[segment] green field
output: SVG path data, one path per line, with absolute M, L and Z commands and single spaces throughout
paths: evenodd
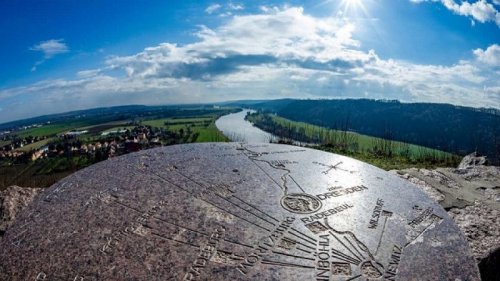
M 431 168 L 443 166 L 448 167 L 458 165 L 461 158 L 454 154 L 434 149 L 412 144 L 359 134 L 352 132 L 335 130 L 306 123 L 293 121 L 275 115 L 258 113 L 260 114 L 251 114 L 247 118 L 258 127 L 275 135 L 281 137 L 283 142 L 289 142 L 290 139 L 311 143 L 314 148 L 345 155 L 367 162 L 387 170 L 394 169 L 400 169 L 412 167 L 427 168 Z
M 157 128 L 161 128 L 176 132 L 187 132 L 191 133 L 194 138 L 190 141 L 197 142 L 214 142 L 227 141 L 228 139 L 217 129 L 215 125 L 215 121 L 218 117 L 218 115 L 209 115 L 205 117 L 181 118 L 165 118 L 142 121 L 142 124 Z
M 79 127 L 87 126 L 92 125 L 87 122 L 83 121 L 79 122 L 71 122 L 56 124 L 43 125 L 42 127 L 26 129 L 15 133 L 20 137 L 26 137 L 30 136 L 34 137 L 39 136 L 37 137 L 46 136 L 53 136 L 57 134 L 72 130 Z
M 216 116 L 205 117 L 185 118 L 163 118 L 159 119 L 147 120 L 142 122 L 143 125 L 147 125 L 153 127 L 162 128 L 166 128 L 170 129 L 175 130 L 186 127 L 186 125 L 190 125 L 199 126 L 203 123 L 207 122 L 211 122 Z

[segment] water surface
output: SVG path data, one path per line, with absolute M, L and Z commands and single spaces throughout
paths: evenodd
M 276 138 L 271 134 L 266 132 L 256 127 L 249 121 L 245 120 L 245 116 L 249 113 L 255 112 L 256 111 L 246 109 L 237 113 L 233 113 L 223 116 L 216 120 L 216 127 L 226 136 L 232 141 L 252 143 L 267 143 Z

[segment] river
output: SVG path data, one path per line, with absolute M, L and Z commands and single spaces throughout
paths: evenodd
M 268 143 L 272 140 L 277 138 L 271 134 L 264 131 L 256 127 L 249 121 L 245 120 L 245 116 L 250 112 L 251 113 L 255 111 L 246 109 L 237 113 L 225 115 L 216 120 L 215 124 L 218 129 L 223 132 L 223 134 L 233 141 L 251 143 Z

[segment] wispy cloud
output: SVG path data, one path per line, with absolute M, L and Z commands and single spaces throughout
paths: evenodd
M 233 10 L 244 10 L 244 8 L 245 8 L 243 4 L 239 4 L 230 2 L 228 5 L 228 9 Z
M 227 17 L 232 16 L 235 12 L 244 10 L 245 6 L 244 5 L 239 3 L 230 2 L 223 5 L 217 4 L 213 4 L 209 6 L 205 9 L 205 13 L 212 14 L 216 12 L 220 12 L 218 14 L 219 17 Z
M 36 64 L 32 67 L 32 71 L 35 71 L 37 67 L 38 66 L 47 60 L 50 59 L 56 55 L 65 53 L 69 52 L 69 49 L 63 39 L 52 39 L 50 40 L 42 41 L 35 45 L 30 48 L 30 50 L 40 52 L 43 54 L 43 59 L 35 63 Z
M 495 22 L 499 28 L 500 26 L 500 13 L 495 7 L 492 3 L 499 5 L 498 0 L 493 0 L 493 2 L 489 2 L 486 0 L 479 0 L 475 2 L 462 1 L 459 3 L 455 2 L 455 0 L 409 0 L 414 3 L 431 2 L 440 2 L 449 10 L 459 15 L 466 16 L 471 18 L 482 23 L 489 22 Z M 472 21 L 473 26 L 475 21 Z
M 222 7 L 220 4 L 211 4 L 213 5 L 209 5 L 205 10 L 206 13 L 211 14 L 218 10 Z

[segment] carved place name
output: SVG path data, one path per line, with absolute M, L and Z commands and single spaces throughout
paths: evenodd
M 438 216 L 433 213 L 433 209 L 429 207 L 421 212 L 417 217 L 408 223 L 409 228 L 407 230 L 407 240 L 411 243 L 419 237 L 422 233 L 438 224 L 442 221 L 442 218 Z
M 401 257 L 402 251 L 401 247 L 394 245 L 393 248 L 388 266 L 387 267 L 384 274 L 384 280 L 396 280 L 397 271 L 398 269 Z
M 132 234 L 143 236 L 147 235 L 149 232 L 145 226 L 148 222 L 150 218 L 154 216 L 163 206 L 168 203 L 165 201 L 160 201 L 146 212 L 143 213 L 133 221 L 131 222 L 125 227 L 114 233 L 110 236 L 106 238 L 106 243 L 101 247 L 100 251 L 105 254 L 111 254 L 121 242 L 126 239 Z
M 245 146 L 248 148 L 265 148 L 270 146 L 266 144 L 255 145 L 251 145 L 249 144 Z M 245 149 L 240 147 L 238 148 L 236 149 Z
M 219 158 L 230 157 L 240 156 L 242 154 L 236 153 L 224 153 L 222 154 L 218 154 L 214 155 L 215 158 Z
M 286 217 L 273 232 L 269 235 L 258 241 L 258 242 L 254 247 L 254 251 L 249 255 L 245 257 L 244 261 L 239 264 L 237 268 L 238 271 L 245 275 L 256 265 L 259 264 L 263 257 L 267 255 L 278 245 L 280 241 L 288 231 L 295 219 L 296 218 L 290 217 Z
M 224 237 L 225 233 L 225 227 L 219 227 L 221 228 L 216 228 L 214 232 L 210 235 L 208 243 L 205 245 L 200 247 L 200 251 L 193 264 L 189 267 L 188 271 L 184 276 L 183 280 L 198 280 L 201 274 L 201 271 L 206 267 L 209 260 L 214 256 L 217 251 L 218 246 L 220 242 Z
M 293 153 L 304 152 L 307 150 L 301 149 L 296 149 L 292 150 L 278 151 L 272 151 L 265 154 L 276 154 Z
M 302 222 L 306 223 L 310 223 L 316 221 L 321 220 L 327 217 L 338 213 L 346 210 L 353 207 L 354 206 L 347 203 L 346 203 L 337 207 L 318 213 L 309 216 L 304 218 L 301 218 Z
M 327 168 L 331 168 L 333 166 L 331 165 L 330 165 L 322 163 L 315 161 L 311 162 L 316 165 L 322 166 Z
M 298 164 L 298 162 L 297 161 L 285 160 L 272 160 L 268 162 L 273 166 L 278 167 L 285 167 L 287 165 L 294 164 Z
M 377 199 L 376 204 L 372 213 L 371 219 L 370 219 L 368 228 L 375 229 L 378 227 L 378 223 L 380 218 L 380 216 L 383 210 L 384 202 L 381 198 Z
M 327 188 L 328 191 L 332 191 L 344 188 L 341 186 L 334 186 Z
M 74 185 L 77 187 L 78 187 L 78 183 L 64 182 L 59 184 L 54 188 L 54 189 L 47 194 L 43 200 L 46 202 L 50 203 L 53 200 L 59 198 L 59 194 L 65 191 L 70 188 Z
M 367 189 L 369 188 L 363 185 L 358 185 L 360 186 L 355 186 L 347 188 L 335 190 L 325 193 L 317 195 L 315 196 L 317 197 L 321 200 L 325 200 L 329 198 L 339 197 L 342 196 L 353 193 L 358 192 L 365 190 L 369 190 Z
M 315 278 L 319 281 L 330 281 L 330 268 L 331 266 L 330 261 L 330 257 L 329 250 L 330 252 L 329 244 L 330 246 L 329 239 L 329 234 L 320 235 L 318 241 L 318 245 L 316 255 L 315 253 L 316 258 L 316 262 L 315 266 L 316 270 Z
M 88 200 L 84 203 L 83 202 L 83 207 L 87 207 L 96 204 L 96 202 L 101 201 L 101 202 L 110 203 L 112 199 L 111 198 L 112 195 L 111 194 L 109 189 L 105 189 L 107 190 L 100 191 L 96 193 L 91 195 Z
M 433 214 L 433 209 L 431 208 L 427 208 L 418 216 L 409 223 L 407 224 L 412 227 L 416 227 L 426 220 L 427 219 Z

